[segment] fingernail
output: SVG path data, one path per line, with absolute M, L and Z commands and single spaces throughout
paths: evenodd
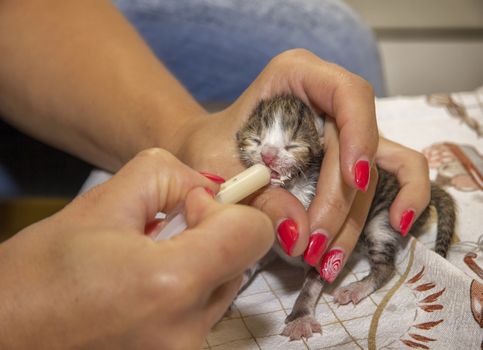
M 407 235 L 412 224 L 415 216 L 415 212 L 413 209 L 409 209 L 405 211 L 402 214 L 400 222 L 400 231 L 403 237 Z
M 312 266 L 316 265 L 320 259 L 326 248 L 328 239 L 326 234 L 320 231 L 316 231 L 311 234 L 307 248 L 304 253 L 304 259 L 306 263 Z
M 293 248 L 299 236 L 299 235 L 296 223 L 291 219 L 285 219 L 279 224 L 277 229 L 278 237 L 280 244 L 286 253 L 287 255 L 291 256 Z
M 204 187 L 204 189 L 213 199 L 215 196 L 215 194 L 210 188 Z
M 370 172 L 369 165 L 369 161 L 367 160 L 362 159 L 357 161 L 354 167 L 354 178 L 356 186 L 362 191 L 366 192 L 369 181 Z
M 343 265 L 344 255 L 343 250 L 339 249 L 332 249 L 324 255 L 321 266 L 320 273 L 321 278 L 330 283 L 334 281 L 338 275 Z
M 151 234 L 152 233 L 157 229 L 161 222 L 161 220 L 157 219 L 154 220 L 150 222 L 145 225 L 144 234 L 147 235 Z
M 204 176 L 214 182 L 218 184 L 221 184 L 225 182 L 225 181 L 226 180 L 221 177 L 220 176 L 205 172 L 200 172 L 200 174 Z

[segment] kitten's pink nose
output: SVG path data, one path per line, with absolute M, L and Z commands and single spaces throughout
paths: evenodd
M 270 166 L 277 158 L 277 152 L 278 154 L 277 148 L 268 146 L 269 147 L 263 147 L 261 154 L 262 159 L 264 163 L 268 166 Z
M 262 159 L 264 163 L 268 166 L 270 166 L 272 164 L 276 157 L 275 155 L 262 154 Z

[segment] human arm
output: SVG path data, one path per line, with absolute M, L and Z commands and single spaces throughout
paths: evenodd
M 262 257 L 272 244 L 273 235 L 269 219 L 258 211 L 246 206 L 218 204 L 202 187 L 208 187 L 216 193 L 218 186 L 186 166 L 163 150 L 151 149 L 140 154 L 119 171 L 112 179 L 77 198 L 62 211 L 25 229 L 0 245 L 0 313 L 0 349 L 64 349 L 83 348 L 176 349 L 199 348 L 203 339 L 211 328 L 221 317 L 237 293 L 244 270 Z M 189 228 L 180 235 L 168 241 L 155 242 L 144 234 L 145 228 L 157 211 L 169 210 L 181 200 L 185 201 L 186 216 Z M 229 226 L 231 230 L 220 229 Z
M 47 0 L 41 1 L 8 0 L 0 2 L 0 115 L 15 126 L 41 140 L 84 159 L 100 167 L 114 171 L 143 149 L 158 146 L 175 154 L 180 143 L 184 138 L 185 125 L 206 113 L 160 62 L 111 2 L 105 0 L 65 1 Z

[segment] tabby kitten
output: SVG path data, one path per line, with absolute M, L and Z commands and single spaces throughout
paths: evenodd
M 272 168 L 272 178 L 283 181 L 283 187 L 296 196 L 307 209 L 314 195 L 323 157 L 324 127 L 323 118 L 319 117 L 300 99 L 291 95 L 283 95 L 260 102 L 237 134 L 237 141 L 241 160 L 248 167 L 259 162 Z M 395 269 L 394 263 L 396 253 L 402 242 L 401 234 L 393 229 L 389 222 L 389 208 L 399 190 L 399 185 L 395 176 L 379 168 L 379 177 L 374 198 L 364 227 L 358 243 L 364 247 L 371 266 L 370 274 L 361 280 L 337 289 L 334 293 L 334 301 L 340 304 L 357 303 L 385 284 L 389 280 Z M 273 248 L 283 259 L 298 265 L 303 264 L 306 268 L 306 276 L 303 286 L 290 315 L 285 319 L 286 326 L 282 333 L 292 340 L 311 337 L 313 332 L 321 332 L 321 326 L 314 316 L 315 308 L 325 283 L 314 269 L 305 264 L 301 257 L 294 258 L 287 256 L 276 243 Z M 431 184 L 431 204 L 438 212 L 436 252 L 445 258 L 455 226 L 455 207 L 451 196 L 435 184 Z M 429 219 L 429 206 L 423 212 L 411 228 L 412 233 L 421 228 Z

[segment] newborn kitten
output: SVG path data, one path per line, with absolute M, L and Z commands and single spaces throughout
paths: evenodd
M 283 186 L 298 198 L 307 209 L 314 196 L 323 155 L 323 119 L 317 115 L 297 97 L 287 95 L 261 101 L 236 136 L 240 152 L 240 158 L 247 167 L 257 163 L 265 164 L 272 169 L 272 177 L 283 181 Z M 364 227 L 358 243 L 366 248 L 371 267 L 370 274 L 361 280 L 337 289 L 334 293 L 334 301 L 340 304 L 357 303 L 385 284 L 395 270 L 394 261 L 396 253 L 402 242 L 401 234 L 393 229 L 389 222 L 389 208 L 399 190 L 399 185 L 395 176 L 379 168 L 379 178 L 374 198 Z M 290 314 L 285 320 L 286 326 L 282 333 L 292 340 L 311 337 L 313 332 L 321 332 L 321 326 L 314 317 L 315 308 L 325 283 L 314 269 L 305 264 L 301 257 L 294 258 L 287 256 L 276 243 L 273 248 L 285 260 L 306 267 L 306 277 L 301 291 Z M 445 258 L 454 229 L 455 221 L 455 211 L 453 199 L 443 190 L 433 183 L 431 189 L 431 205 L 435 207 L 438 214 L 438 231 L 435 251 Z M 422 227 L 429 217 L 429 206 L 423 212 L 411 228 L 413 232 Z

